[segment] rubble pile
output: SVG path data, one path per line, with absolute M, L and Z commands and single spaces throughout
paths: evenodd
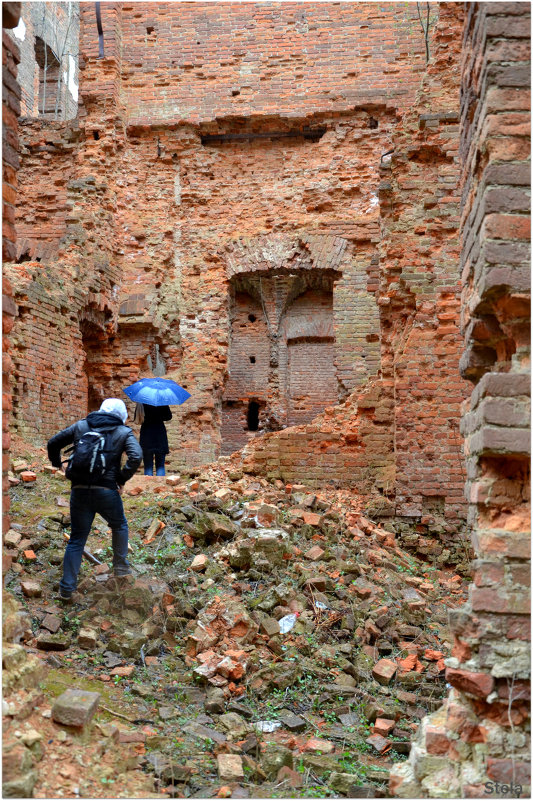
M 136 476 L 126 487 L 125 505 L 130 527 L 132 576 L 116 579 L 110 571 L 110 539 L 104 521 L 96 522 L 73 605 L 62 607 L 55 597 L 68 522 L 67 486 L 61 474 L 45 468 L 41 457 L 13 464 L 13 526 L 5 537 L 4 584 L 27 610 L 19 647 L 48 670 L 51 684 L 44 680 L 44 697 L 49 706 L 66 689 L 111 693 L 112 697 L 83 728 L 108 726 L 113 738 L 136 751 L 129 768 L 131 776 L 140 771 L 154 782 L 154 792 L 179 797 L 270 797 L 274 787 L 280 796 L 386 796 L 389 767 L 407 757 L 420 718 L 438 708 L 445 691 L 444 668 L 451 646 L 447 625 L 447 608 L 462 603 L 465 583 L 458 574 L 408 553 L 396 543 L 395 536 L 362 514 L 357 497 L 343 491 L 309 491 L 306 487 L 209 469 L 193 478 Z M 46 755 L 36 769 L 35 793 L 40 793 Z M 31 482 L 19 478 L 22 472 L 35 473 Z

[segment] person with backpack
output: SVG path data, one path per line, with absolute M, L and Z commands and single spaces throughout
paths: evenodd
M 113 567 L 114 575 L 118 577 L 130 574 L 131 570 L 127 557 L 129 533 L 121 496 L 123 486 L 137 471 L 142 459 L 142 450 L 131 429 L 124 425 L 128 415 L 127 409 L 122 399 L 110 398 L 103 401 L 99 411 L 92 412 L 84 419 L 59 432 L 47 442 L 48 456 L 53 466 L 62 469 L 61 450 L 70 446 L 66 452 L 71 454 L 64 474 L 72 481 L 70 501 L 71 534 L 63 559 L 63 573 L 59 587 L 59 598 L 64 601 L 70 601 L 76 588 L 83 552 L 96 513 L 100 514 L 112 529 Z M 121 467 L 121 457 L 124 452 L 127 458 L 125 465 Z
M 134 422 L 141 424 L 139 439 L 143 454 L 144 468 L 144 475 L 153 475 L 155 459 L 156 476 L 165 476 L 165 458 L 169 451 L 167 431 L 164 423 L 172 419 L 172 413 L 168 405 L 160 406 L 155 406 L 144 403 L 136 403 Z

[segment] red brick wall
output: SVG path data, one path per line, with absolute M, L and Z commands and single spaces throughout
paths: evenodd
M 3 29 L 2 33 L 3 41 L 3 90 L 2 113 L 3 118 L 2 137 L 2 188 L 3 198 L 2 215 L 3 233 L 2 252 L 4 261 L 14 258 L 16 235 L 14 224 L 17 183 L 17 171 L 19 166 L 18 145 L 18 117 L 20 110 L 20 89 L 16 80 L 17 66 L 19 58 L 18 48 Z M 7 531 L 10 524 L 9 511 L 10 501 L 8 493 L 8 472 L 10 465 L 10 422 L 12 406 L 11 378 L 12 366 L 10 335 L 17 310 L 10 281 L 4 276 L 2 282 L 2 496 L 3 532 Z
M 378 14 L 365 3 L 304 9 L 297 4 L 254 5 L 170 4 L 102 4 L 105 58 L 99 59 L 94 6 L 81 4 L 80 120 L 68 125 L 29 121 L 23 131 L 24 176 L 18 207 L 20 234 L 17 257 L 32 261 L 11 271 L 25 311 L 16 325 L 17 430 L 34 439 L 45 437 L 84 407 L 88 389 L 90 405 L 146 372 L 148 353 L 158 344 L 165 369 L 191 390 L 194 399 L 178 411 L 169 431 L 176 467 L 203 463 L 217 456 L 221 445 L 221 407 L 228 364 L 230 256 L 239 241 L 266 242 L 268 251 L 275 252 L 281 239 L 310 252 L 307 267 L 340 267 L 334 291 L 335 352 L 340 398 L 379 370 L 379 343 L 372 333 L 379 317 L 374 295 L 366 286 L 376 258 L 378 161 L 388 146 L 397 108 L 410 102 L 424 58 L 423 36 L 414 12 L 389 3 Z M 206 134 L 283 133 L 320 124 L 328 129 L 319 141 L 293 137 L 201 144 Z M 172 64 L 191 48 L 220 65 L 211 92 L 197 70 Z M 226 94 L 226 82 L 244 75 L 250 63 L 256 72 L 253 94 Z M 136 124 L 136 106 L 143 95 L 143 111 L 163 123 L 157 130 Z M 253 32 L 246 55 L 228 57 L 229 50 L 237 52 L 245 25 Z M 56 371 L 50 383 L 44 382 L 51 346 L 56 350 Z M 276 65 L 279 36 L 290 45 L 290 57 Z M 286 249 L 281 254 L 260 268 L 277 269 Z M 50 319 L 61 321 L 48 338 L 44 335 Z M 244 109 L 244 122 L 234 119 L 234 108 Z M 63 340 L 73 343 L 68 353 L 59 345 Z M 295 81 L 301 84 L 301 95 L 295 94 Z M 187 123 L 176 129 L 177 116 Z M 155 42 L 145 27 L 154 27 Z M 317 83 L 317 66 L 324 77 Z
M 461 247 L 462 294 L 461 315 L 464 350 L 461 360 L 461 374 L 474 384 L 462 421 L 465 444 L 469 522 L 475 561 L 473 582 L 466 607 L 453 611 L 450 621 L 455 640 L 451 658 L 447 660 L 446 678 L 453 688 L 444 707 L 422 723 L 408 762 L 394 771 L 391 788 L 399 796 L 442 795 L 479 798 L 487 793 L 487 782 L 513 785 L 512 794 L 530 797 L 530 491 L 529 445 L 530 395 L 529 291 L 530 279 L 529 224 L 530 177 L 530 5 L 521 3 L 473 3 L 467 7 L 462 58 L 461 152 L 462 162 Z
M 459 330 L 460 286 L 458 269 L 459 241 L 459 73 L 452 66 L 460 60 L 462 7 L 450 3 L 443 6 L 432 46 L 433 59 L 414 107 L 404 118 L 394 139 L 395 153 L 381 167 L 380 197 L 383 223 L 380 250 L 380 298 L 383 378 L 391 382 L 395 414 L 396 514 L 406 520 L 421 523 L 444 543 L 453 538 L 458 522 L 464 522 L 466 514 L 462 441 L 459 431 L 461 404 L 467 396 L 468 387 L 457 371 L 463 341 Z
M 274 435 L 263 443 L 257 441 L 247 449 L 245 465 L 252 466 L 256 457 L 262 468 L 293 480 L 329 475 L 358 488 L 375 483 L 385 496 L 372 504 L 373 514 L 396 514 L 396 527 L 406 540 L 427 553 L 428 542 L 419 538 L 420 533 L 438 537 L 439 543 L 431 542 L 432 554 L 443 563 L 460 555 L 456 532 L 463 530 L 466 514 L 462 444 L 459 428 L 461 403 L 467 396 L 467 383 L 460 377 L 458 367 L 462 344 L 459 326 L 460 290 L 458 271 L 459 181 L 459 73 L 450 69 L 460 59 L 461 6 L 449 3 L 442 8 L 439 23 L 431 43 L 433 60 L 412 109 L 390 134 L 394 155 L 384 158 L 380 168 L 379 207 L 381 214 L 381 231 L 377 251 L 365 272 L 365 294 L 359 293 L 367 302 L 375 291 L 380 314 L 379 324 L 362 331 L 357 345 L 352 341 L 355 354 L 374 344 L 381 345 L 381 380 L 367 396 L 354 393 L 349 406 L 329 416 L 330 427 L 322 416 L 306 444 L 302 433 L 286 434 L 291 445 L 278 455 L 274 438 L 287 445 L 286 435 Z M 345 438 L 346 419 L 352 411 L 359 416 Z M 289 468 L 290 454 L 297 452 L 302 449 Z M 349 299 L 343 296 L 340 305 L 349 307 Z
M 387 3 L 307 4 L 278 2 L 266 5 L 259 3 L 127 3 L 102 5 L 106 51 L 115 49 L 119 25 L 123 43 L 123 98 L 129 124 L 147 124 L 183 121 L 194 124 L 228 116 L 307 114 L 317 112 L 346 110 L 362 104 L 386 103 L 407 108 L 418 83 L 418 73 L 425 68 L 425 47 L 415 4 Z M 81 4 L 83 19 L 81 51 L 87 59 L 97 54 L 93 7 Z
M 297 298 L 288 310 L 285 320 L 285 332 L 288 342 L 287 377 L 287 393 L 289 405 L 287 419 L 288 425 L 297 425 L 310 421 L 327 407 L 336 405 L 339 400 L 339 388 L 336 372 L 332 298 L 332 294 L 310 290 Z
M 169 429 L 171 470 L 201 465 L 248 438 L 243 419 L 251 393 L 245 372 L 233 389 L 231 293 L 263 290 L 270 321 L 268 406 L 261 407 L 260 423 L 272 430 L 306 418 L 366 387 L 323 431 L 296 432 L 297 445 L 282 452 L 288 438 L 264 440 L 268 471 L 316 482 L 331 479 L 377 487 L 391 499 L 398 491 L 403 516 L 416 522 L 443 500 L 449 526 L 458 515 L 458 442 L 450 446 L 448 420 L 458 413 L 457 393 L 451 394 L 450 374 L 457 355 L 450 326 L 438 324 L 437 303 L 455 302 L 456 283 L 451 214 L 439 230 L 431 215 L 454 204 L 444 192 L 454 157 L 445 154 L 453 123 L 444 119 L 435 140 L 445 155 L 434 168 L 408 146 L 416 128 L 418 149 L 435 135 L 431 124 L 419 132 L 417 113 L 402 127 L 399 116 L 413 103 L 424 65 L 425 45 L 414 6 L 357 4 L 251 6 L 171 3 L 163 29 L 162 6 L 103 4 L 105 58 L 99 59 L 93 6 L 82 4 L 79 127 L 30 122 L 25 128 L 25 183 L 18 210 L 28 254 L 42 260 L 12 267 L 24 309 L 16 331 L 17 429 L 34 438 L 46 436 L 97 399 L 116 393 L 149 370 L 148 357 L 158 346 L 161 368 L 189 389 L 193 398 L 177 410 Z M 228 32 L 220 47 L 239 49 L 245 21 L 255 33 L 247 61 L 236 55 L 226 74 L 272 72 L 271 52 L 263 46 L 275 23 L 289 54 L 280 69 L 283 85 L 296 81 L 296 62 L 303 64 L 302 94 L 285 94 L 267 78 L 255 82 L 241 118 L 232 114 L 240 95 L 223 98 L 224 70 L 210 93 L 197 69 L 172 65 L 167 45 L 191 34 L 209 20 L 214 30 Z M 332 293 L 330 342 L 284 345 L 283 320 L 303 292 Z M 320 371 L 325 383 L 298 402 L 300 409 L 287 419 L 290 349 L 293 385 L 298 362 L 309 366 L 309 347 L 330 359 Z M 426 234 L 406 231 L 387 209 L 380 160 L 393 145 L 397 148 L 392 190 L 399 205 L 415 203 Z M 57 365 L 42 412 L 37 412 L 49 352 L 43 342 L 47 316 L 61 321 L 49 342 L 58 348 Z M 425 347 L 431 347 L 435 375 L 429 371 L 418 401 L 405 392 L 404 385 Z M 430 394 L 437 419 L 442 405 L 447 416 L 433 440 L 425 429 L 412 434 L 412 420 L 427 426 Z M 157 127 L 135 121 L 135 102 L 144 92 L 147 115 L 157 101 Z M 436 207 L 424 207 L 421 192 L 430 193 L 431 181 L 440 181 Z M 442 94 L 443 72 L 436 70 L 431 104 Z M 32 224 L 38 215 L 46 218 L 45 238 L 40 240 Z M 144 27 L 154 27 L 158 46 L 153 45 Z M 442 369 L 447 384 L 431 388 Z M 394 236 L 408 256 L 394 254 Z M 448 444 L 442 460 L 436 446 L 441 440 Z M 68 353 L 57 345 L 61 340 L 74 343 Z M 306 331 L 306 335 L 324 340 L 324 331 Z M 415 274 L 409 274 L 409 258 L 417 259 Z M 394 358 L 406 344 L 405 363 Z M 206 57 L 212 41 L 200 38 Z M 452 41 L 458 25 L 453 20 L 449 32 Z M 346 63 L 358 59 L 352 76 Z M 227 56 L 215 48 L 215 57 L 223 62 Z M 358 409 L 359 419 L 345 422 Z M 373 385 L 382 368 L 384 380 Z M 241 407 L 222 405 L 237 400 Z

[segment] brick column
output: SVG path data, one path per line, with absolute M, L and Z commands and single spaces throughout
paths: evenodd
M 3 97 L 2 108 L 3 124 L 2 129 L 3 151 L 3 205 L 2 209 L 3 227 L 3 245 L 2 252 L 4 261 L 12 261 L 15 257 L 15 247 L 16 235 L 14 226 L 17 177 L 17 171 L 19 166 L 18 147 L 18 117 L 20 113 L 20 88 L 17 82 L 17 66 L 19 62 L 19 49 L 6 33 L 4 29 L 16 27 L 20 16 L 20 3 L 3 3 Z M 2 347 L 3 351 L 2 368 L 2 479 L 3 509 L 3 533 L 9 528 L 10 521 L 9 517 L 8 474 L 10 455 L 9 423 L 12 404 L 10 381 L 12 364 L 9 352 L 10 347 L 9 336 L 17 310 L 10 283 L 5 277 L 2 282 Z
M 453 688 L 444 707 L 422 722 L 408 761 L 394 770 L 390 787 L 397 796 L 464 797 L 530 797 L 530 738 L 529 734 L 530 656 L 529 361 L 529 200 L 530 5 L 526 3 L 469 3 L 463 42 L 461 107 L 462 201 L 462 326 L 465 348 L 461 361 L 461 374 L 475 386 L 463 410 L 462 431 L 465 437 L 469 524 L 475 557 L 469 602 L 450 616 L 455 645 L 447 666 L 447 679 Z

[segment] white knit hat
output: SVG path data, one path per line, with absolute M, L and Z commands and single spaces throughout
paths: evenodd
M 113 398 L 108 398 L 103 401 L 99 411 L 109 413 L 119 417 L 124 424 L 128 416 L 128 412 L 125 403 L 121 399 Z

